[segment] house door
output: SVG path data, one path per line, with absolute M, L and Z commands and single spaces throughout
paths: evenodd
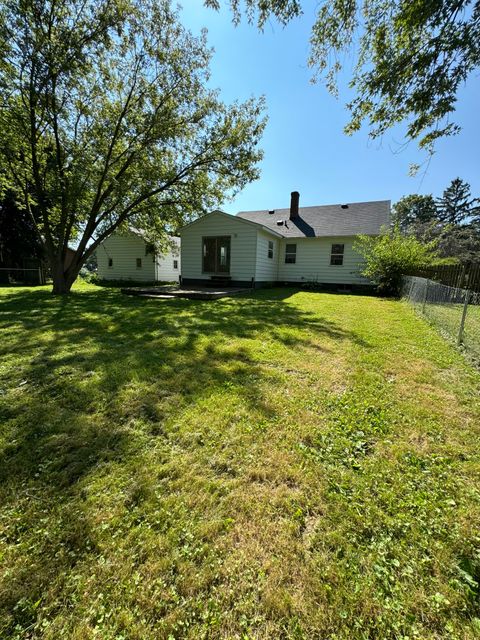
M 230 274 L 230 250 L 231 240 L 230 236 L 217 236 L 213 237 L 203 237 L 203 273 L 224 274 Z

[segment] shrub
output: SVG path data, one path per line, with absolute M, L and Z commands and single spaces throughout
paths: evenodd
M 398 227 L 391 230 L 384 230 L 381 235 L 375 237 L 367 236 L 358 236 L 353 248 L 365 259 L 365 263 L 361 271 L 362 275 L 369 279 L 377 285 L 377 291 L 383 295 L 399 296 L 400 292 L 402 276 L 412 274 L 419 268 L 431 264 L 437 257 L 435 250 L 435 242 L 425 243 L 418 241 L 415 237 L 402 235 Z
M 84 267 L 80 270 L 79 276 L 84 282 L 95 284 L 98 279 L 98 277 L 96 273 Z

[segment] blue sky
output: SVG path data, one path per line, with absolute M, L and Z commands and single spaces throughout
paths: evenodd
M 262 143 L 264 153 L 259 180 L 249 185 L 231 202 L 225 203 L 224 210 L 234 213 L 240 210 L 289 207 L 290 191 L 300 191 L 300 206 L 383 199 L 397 200 L 408 193 L 432 193 L 439 196 L 452 179 L 459 176 L 471 184 L 473 194 L 480 197 L 480 130 L 479 121 L 480 87 L 477 73 L 461 91 L 455 117 L 463 129 L 459 136 L 440 141 L 426 172 L 421 171 L 413 178 L 408 175 L 409 164 L 426 160 L 413 142 L 404 148 L 403 128 L 390 132 L 382 141 L 371 141 L 365 128 L 353 136 L 347 136 L 342 132 L 349 115 L 344 106 L 349 97 L 344 85 L 337 100 L 331 96 L 323 84 L 311 85 L 312 70 L 307 67 L 310 28 L 314 20 L 314 3 L 304 2 L 305 14 L 285 27 L 273 21 L 267 24 L 263 33 L 244 21 L 236 28 L 232 23 L 230 13 L 226 7 L 219 12 L 204 8 L 202 0 L 184 0 L 182 19 L 185 25 L 197 34 L 203 26 L 208 29 L 208 42 L 215 50 L 211 66 L 211 85 L 220 88 L 223 99 L 228 102 L 265 94 L 269 119 Z M 347 58 L 342 84 L 346 83 L 354 61 Z

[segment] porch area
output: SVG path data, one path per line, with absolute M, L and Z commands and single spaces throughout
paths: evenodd
M 214 300 L 238 294 L 249 290 L 245 288 L 229 287 L 222 285 L 213 286 L 209 287 L 205 286 L 189 286 L 185 287 L 170 285 L 143 288 L 141 287 L 130 287 L 120 289 L 123 294 L 146 298 L 157 298 L 164 299 L 181 298 L 205 300 Z

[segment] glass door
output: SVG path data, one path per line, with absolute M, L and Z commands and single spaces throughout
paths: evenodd
M 230 236 L 219 236 L 217 237 L 204 237 L 203 239 L 202 268 L 204 273 L 221 274 L 230 274 L 230 254 L 231 240 Z
M 227 274 L 230 272 L 230 237 L 217 237 L 217 252 L 216 273 Z

